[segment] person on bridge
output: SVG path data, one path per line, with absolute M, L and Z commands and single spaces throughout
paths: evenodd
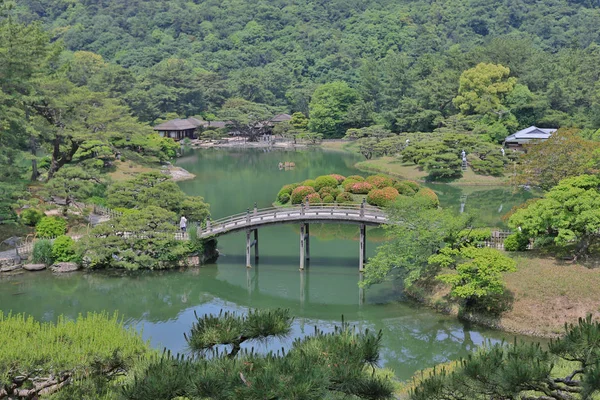
M 187 225 L 187 221 L 186 217 L 182 215 L 180 221 L 179 225 L 182 232 L 186 232 Z

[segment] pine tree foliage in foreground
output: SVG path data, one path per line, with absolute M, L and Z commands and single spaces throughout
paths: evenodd
M 565 335 L 550 343 L 547 350 L 539 344 L 514 343 L 510 345 L 498 344 L 488 347 L 461 361 L 460 365 L 451 373 L 443 369 L 435 372 L 416 387 L 411 395 L 411 400 L 553 400 L 582 400 L 595 399 L 600 390 L 600 322 L 594 322 L 589 315 L 586 319 L 580 319 L 577 325 L 565 325 Z
M 293 320 L 288 310 L 277 309 L 272 311 L 255 310 L 244 316 L 228 312 L 199 317 L 186 338 L 194 356 L 190 357 L 174 356 L 167 352 L 151 360 L 124 390 L 124 397 L 130 400 L 169 399 L 181 396 L 190 399 L 293 399 L 320 400 L 343 394 L 346 398 L 379 399 L 391 398 L 393 389 L 390 381 L 375 375 L 375 367 L 378 362 L 381 343 L 381 333 L 360 332 L 344 322 L 331 333 L 325 333 L 316 329 L 313 335 L 295 340 L 290 350 L 258 354 L 254 350 L 240 349 L 243 343 L 251 341 L 265 341 L 271 338 L 284 337 L 289 334 Z M 224 344 L 229 349 L 223 352 Z

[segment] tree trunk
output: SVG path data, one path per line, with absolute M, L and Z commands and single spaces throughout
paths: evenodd
M 588 252 L 589 247 L 592 245 L 595 238 L 595 235 L 590 234 L 588 235 L 584 235 L 577 245 L 577 249 L 576 249 L 574 261 L 581 257 L 587 258 Z
M 58 170 L 66 164 L 71 161 L 73 157 L 79 148 L 79 144 L 71 141 L 71 147 L 65 155 L 60 152 L 60 141 L 58 137 L 54 139 L 51 165 L 48 174 L 47 181 L 50 181 Z

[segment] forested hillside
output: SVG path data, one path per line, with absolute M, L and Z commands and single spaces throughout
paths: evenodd
M 573 126 L 596 129 L 600 127 L 600 94 L 597 87 L 600 58 L 600 2 L 596 0 L 392 0 L 260 0 L 256 1 L 228 0 L 185 1 L 129 0 L 19 0 L 12 14 L 22 22 L 40 21 L 53 40 L 60 41 L 72 52 L 84 51 L 92 53 L 62 54 L 71 60 L 71 80 L 84 85 L 92 72 L 102 69 L 101 88 L 123 99 L 142 121 L 153 122 L 171 112 L 182 115 L 217 113 L 227 99 L 237 97 L 308 114 L 312 94 L 318 85 L 339 81 L 347 82 L 351 91 L 341 118 L 345 125 L 325 134 L 343 134 L 346 128 L 382 124 L 395 131 L 430 131 L 445 124 L 447 118 L 460 112 L 452 100 L 458 95 L 460 73 L 481 63 L 499 64 L 510 69 L 510 76 L 517 79 L 516 93 L 505 105 L 522 127 L 535 123 L 544 126 Z

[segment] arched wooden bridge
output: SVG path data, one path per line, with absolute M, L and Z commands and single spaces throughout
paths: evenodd
M 330 204 L 306 204 L 290 207 L 279 208 L 275 207 L 260 209 L 255 208 L 246 212 L 207 222 L 205 227 L 198 228 L 198 237 L 203 238 L 221 235 L 245 229 L 247 242 L 246 249 L 246 263 L 249 268 L 251 264 L 251 248 L 254 247 L 256 259 L 258 256 L 258 229 L 264 226 L 289 223 L 300 223 L 300 269 L 304 269 L 305 260 L 310 258 L 309 223 L 347 223 L 360 225 L 359 270 L 363 271 L 366 251 L 366 225 L 380 225 L 388 222 L 387 216 L 383 209 L 367 205 L 363 201 L 361 205 L 351 204 L 334 205 Z M 254 240 L 250 239 L 253 232 Z

